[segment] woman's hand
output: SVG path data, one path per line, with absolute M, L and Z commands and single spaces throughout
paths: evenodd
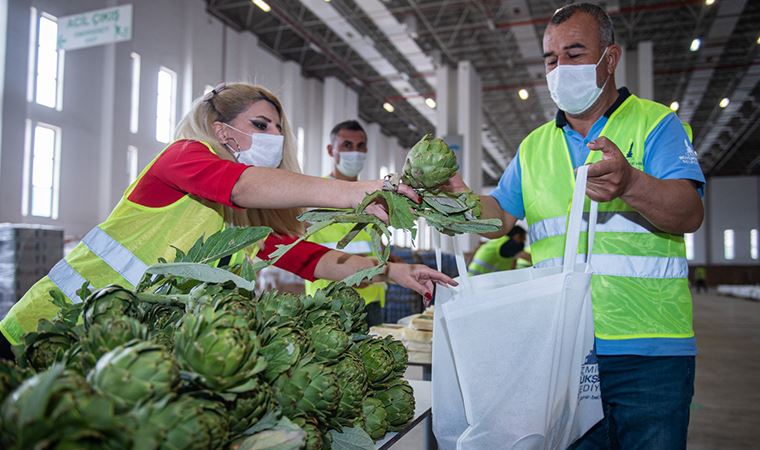
M 416 264 L 392 263 L 388 263 L 388 270 L 387 274 L 388 280 L 402 286 L 413 290 L 421 294 L 425 300 L 427 306 L 432 300 L 432 295 L 434 283 L 443 283 L 456 287 L 458 283 L 446 275 L 424 265 Z
M 352 187 L 349 193 L 349 203 L 353 209 L 360 204 L 368 194 L 370 194 L 383 188 L 383 180 L 373 180 L 369 181 L 351 182 Z M 384 202 L 377 200 L 366 207 L 365 212 L 377 217 L 385 223 L 389 223 L 389 218 L 387 210 L 387 206 Z M 417 204 L 421 201 L 419 196 L 416 191 L 408 185 L 400 184 L 396 192 L 407 197 Z

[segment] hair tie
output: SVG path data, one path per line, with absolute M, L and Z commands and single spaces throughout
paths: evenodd
M 213 97 L 217 95 L 226 88 L 226 84 L 227 83 L 224 82 L 220 83 L 215 87 L 203 96 L 203 101 L 210 102 L 213 98 Z

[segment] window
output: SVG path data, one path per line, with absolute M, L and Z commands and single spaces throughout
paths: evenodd
M 687 260 L 693 260 L 694 258 L 694 237 L 693 233 L 686 233 L 684 236 L 686 251 L 686 256 Z
M 57 49 L 58 27 L 56 18 L 44 12 L 38 14 L 36 8 L 31 8 L 29 63 L 29 71 L 28 100 L 44 106 L 62 110 L 62 93 L 63 57 L 64 52 Z
M 24 187 L 22 211 L 23 215 L 29 215 L 56 219 L 58 215 L 58 193 L 60 165 L 60 129 L 50 125 L 38 123 L 32 128 L 32 122 L 27 120 L 27 143 L 25 153 L 24 170 Z
M 172 139 L 175 123 L 176 75 L 176 73 L 162 66 L 158 72 L 157 95 L 156 126 L 156 140 L 160 142 L 167 143 Z
M 758 229 L 750 229 L 750 255 L 751 259 L 756 260 L 758 259 L 758 249 L 759 245 L 758 240 Z
M 130 131 L 132 133 L 138 133 L 139 115 L 140 82 L 140 77 L 141 59 L 139 53 L 132 52 L 131 55 L 132 68 L 131 81 L 131 88 Z
M 297 158 L 299 166 L 302 171 L 304 168 L 305 144 L 305 133 L 303 127 L 297 127 Z
M 127 149 L 127 169 L 128 181 L 131 185 L 136 179 L 138 175 L 138 151 L 136 147 L 129 145 Z
M 735 258 L 734 237 L 734 229 L 727 229 L 723 231 L 724 237 L 724 259 L 728 260 L 732 260 Z

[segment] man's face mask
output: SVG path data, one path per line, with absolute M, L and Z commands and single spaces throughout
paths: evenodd
M 596 68 L 606 54 L 608 46 L 596 64 L 570 65 L 558 65 L 555 69 L 548 73 L 546 78 L 551 97 L 560 110 L 573 115 L 578 115 L 588 110 L 600 96 L 609 78 L 609 75 L 601 88 L 597 86 L 596 77 L 597 79 Z
M 261 167 L 277 168 L 281 163 L 283 156 L 284 136 L 261 133 L 256 133 L 250 134 L 242 131 L 226 123 L 223 124 L 241 133 L 251 137 L 251 143 L 249 149 L 244 149 L 240 148 L 236 151 L 227 144 L 225 144 L 233 153 L 237 161 L 243 164 Z
M 367 156 L 366 152 L 348 151 L 339 152 L 339 161 L 337 167 L 342 174 L 348 177 L 356 177 L 360 173 L 364 166 Z

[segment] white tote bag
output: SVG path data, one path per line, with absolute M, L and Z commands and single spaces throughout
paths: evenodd
M 587 258 L 577 257 L 582 221 L 587 171 L 585 166 L 578 169 L 562 267 L 536 268 L 499 272 L 468 277 L 461 252 L 456 249 L 460 285 L 457 289 L 439 288 L 437 293 L 433 349 L 433 429 L 441 449 L 564 449 L 582 435 L 603 417 L 595 358 L 590 284 L 591 278 L 591 255 L 598 204 L 591 202 L 588 236 L 589 241 Z

